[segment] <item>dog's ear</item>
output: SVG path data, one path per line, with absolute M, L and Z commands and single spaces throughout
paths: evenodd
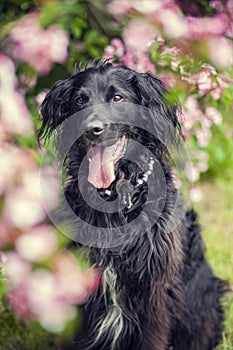
M 168 92 L 165 87 L 161 80 L 150 73 L 140 73 L 136 75 L 136 80 L 135 80 L 137 92 L 141 104 L 149 108 L 151 113 L 157 118 L 156 121 L 160 123 L 168 126 L 174 129 L 173 135 L 174 141 L 182 135 L 181 128 L 178 118 L 178 115 L 181 113 L 179 105 L 176 101 L 171 101 Z
M 72 89 L 71 79 L 66 80 L 58 81 L 46 96 L 40 107 L 40 112 L 42 119 L 42 124 L 38 132 L 38 140 L 41 141 L 41 139 L 45 138 L 51 134 L 69 115 L 70 111 L 70 99 L 72 95 Z

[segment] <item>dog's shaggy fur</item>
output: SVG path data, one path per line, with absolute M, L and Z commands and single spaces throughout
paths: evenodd
M 101 287 L 92 295 L 83 307 L 83 318 L 82 327 L 76 340 L 74 348 L 78 349 L 107 350 L 211 350 L 220 342 L 223 325 L 223 313 L 220 302 L 226 285 L 214 275 L 204 256 L 204 247 L 194 210 L 186 211 L 175 186 L 169 162 L 169 147 L 178 144 L 181 132 L 177 116 L 178 108 L 168 102 L 165 88 L 159 79 L 150 74 L 140 74 L 123 66 L 113 66 L 109 63 L 102 63 L 79 71 L 68 79 L 57 83 L 47 95 L 41 107 L 43 122 L 39 135 L 40 140 L 57 130 L 59 153 L 66 156 L 66 170 L 70 178 L 65 189 L 65 196 L 72 212 L 76 214 L 77 234 L 76 239 L 88 236 L 92 243 L 96 238 L 95 247 L 87 247 L 90 259 L 95 267 L 101 271 L 102 277 Z M 106 208 L 118 200 L 116 206 L 119 210 L 107 211 Z M 83 183 L 89 202 L 86 201 L 80 188 Z M 62 123 L 71 116 L 73 121 L 70 125 Z M 68 220 L 70 213 L 66 212 L 60 214 Z M 75 137 L 76 132 L 78 136 L 69 146 L 69 139 Z M 165 186 L 166 192 L 159 191 Z

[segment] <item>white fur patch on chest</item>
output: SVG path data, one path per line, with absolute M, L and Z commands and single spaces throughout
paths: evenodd
M 105 302 L 107 311 L 104 318 L 103 317 L 98 321 L 94 330 L 95 337 L 93 345 L 103 341 L 111 345 L 110 349 L 114 350 L 116 343 L 124 329 L 124 318 L 122 309 L 118 301 L 118 294 L 116 286 L 117 280 L 117 276 L 114 270 L 110 264 L 103 273 L 102 280 L 103 297 L 105 298 Z M 110 295 L 110 301 L 108 300 Z

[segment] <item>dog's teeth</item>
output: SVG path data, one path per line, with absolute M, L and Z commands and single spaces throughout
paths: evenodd
M 150 163 L 149 166 L 149 170 L 152 171 L 153 169 L 153 164 Z
M 105 194 L 109 196 L 111 195 L 111 191 L 109 190 L 105 190 Z
M 132 201 L 131 200 L 130 194 L 129 193 L 127 194 L 128 200 L 128 207 L 127 205 L 128 209 L 131 209 L 133 205 Z

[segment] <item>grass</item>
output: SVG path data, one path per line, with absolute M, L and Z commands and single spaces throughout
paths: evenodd
M 199 203 L 193 204 L 199 214 L 199 218 L 203 229 L 202 233 L 207 247 L 206 255 L 216 275 L 228 281 L 231 288 L 233 291 L 233 227 L 232 223 L 233 203 L 233 180 L 226 182 L 220 181 L 213 183 L 208 182 L 200 184 L 203 194 L 203 198 Z M 37 323 L 26 323 L 20 324 L 11 313 L 6 311 L 1 314 L 0 321 L 0 350 L 39 350 L 43 349 L 50 350 L 59 350 L 59 339 L 46 332 Z M 217 350 L 233 350 L 233 293 L 230 291 L 224 300 L 224 306 L 226 314 L 225 327 L 222 343 L 218 346 Z
M 54 350 L 58 350 L 58 344 L 56 339 L 51 335 L 46 332 L 38 323 L 32 322 L 20 322 L 9 310 L 5 309 L 0 316 L 0 350 Z
M 225 330 L 223 336 L 223 342 L 218 346 L 217 350 L 233 350 L 233 272 L 232 268 L 233 264 L 233 227 L 232 223 L 233 203 L 233 180 L 225 182 L 221 181 L 213 183 L 205 183 L 201 185 L 201 187 L 203 194 L 203 198 L 199 203 L 194 206 L 198 213 L 203 230 L 203 237 L 207 246 L 206 256 L 210 263 L 216 275 L 228 281 L 230 287 L 230 291 L 224 300 L 224 306 L 226 315 L 225 326 Z

